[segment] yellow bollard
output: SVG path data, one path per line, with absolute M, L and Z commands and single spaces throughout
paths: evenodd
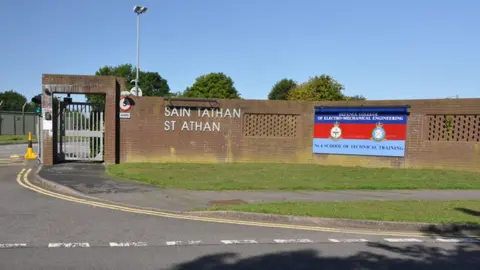
M 28 146 L 26 154 L 24 156 L 25 159 L 28 160 L 32 160 L 37 158 L 33 150 L 32 143 L 32 136 L 31 132 L 29 132 L 28 137 Z

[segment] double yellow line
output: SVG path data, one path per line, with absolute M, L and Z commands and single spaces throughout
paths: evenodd
M 81 204 L 132 213 L 169 218 L 187 220 L 228 224 L 253 226 L 260 227 L 274 228 L 289 229 L 311 231 L 365 235 L 386 236 L 409 237 L 428 237 L 428 235 L 419 233 L 407 232 L 370 231 L 366 230 L 342 229 L 324 227 L 295 225 L 261 222 L 245 221 L 226 219 L 202 217 L 189 215 L 178 214 L 128 207 L 112 204 L 105 203 L 74 197 L 53 192 L 42 188 L 33 184 L 28 180 L 28 176 L 31 172 L 31 168 L 27 169 L 23 168 L 17 176 L 17 181 L 21 186 L 44 195 L 64 200 Z

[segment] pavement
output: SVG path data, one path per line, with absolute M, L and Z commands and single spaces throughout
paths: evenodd
M 309 230 L 301 227 L 270 227 L 259 224 L 226 223 L 222 221 L 183 219 L 176 215 L 160 214 L 153 211 L 127 211 L 123 208 L 81 200 L 52 192 L 39 187 L 40 183 L 35 177 L 35 164 L 21 165 L 7 165 L 0 167 L 0 269 L 175 269 L 179 270 L 200 269 L 403 269 L 407 267 L 415 269 L 451 269 L 456 266 L 462 269 L 477 269 L 480 264 L 480 241 L 472 237 L 458 235 L 453 239 L 444 232 L 438 232 L 430 236 L 385 235 L 381 232 L 367 234 L 350 232 Z M 84 182 L 83 187 L 99 187 L 90 195 L 107 194 L 136 194 L 157 192 L 157 188 L 125 181 L 119 182 L 108 178 L 96 179 L 107 183 Z M 62 175 L 61 179 L 70 179 L 81 170 L 81 176 L 100 175 L 100 166 L 73 165 L 77 170 L 71 170 L 72 164 L 61 168 L 48 170 Z
M 365 190 L 325 191 L 215 191 L 198 191 L 170 189 L 144 184 L 138 182 L 115 179 L 106 175 L 104 166 L 100 164 L 87 164 L 69 163 L 47 167 L 43 167 L 38 176 L 75 191 L 101 199 L 150 208 L 184 212 L 207 207 L 218 204 L 258 203 L 267 202 L 296 201 L 325 202 L 331 201 L 396 200 L 473 200 L 480 198 L 480 190 L 389 190 L 383 191 L 377 190 L 373 191 Z

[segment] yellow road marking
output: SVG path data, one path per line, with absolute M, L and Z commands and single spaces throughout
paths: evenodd
M 243 221 L 217 218 L 202 217 L 180 214 L 174 214 L 165 212 L 148 210 L 98 202 L 74 197 L 57 193 L 44 189 L 33 184 L 28 180 L 28 176 L 32 169 L 25 170 L 25 167 L 17 176 L 17 181 L 21 186 L 44 195 L 64 200 L 87 205 L 120 211 L 168 218 L 209 222 L 228 224 L 254 226 L 260 227 L 275 228 L 300 230 L 326 232 L 364 235 L 387 236 L 425 237 L 429 237 L 428 235 L 410 232 L 390 232 L 386 231 L 382 232 L 378 232 L 365 230 L 341 229 L 323 227 L 295 225 L 281 224 L 262 222 Z M 23 175 L 23 183 L 22 180 L 22 173 Z

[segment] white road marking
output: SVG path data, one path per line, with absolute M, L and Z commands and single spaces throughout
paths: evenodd
M 253 240 L 222 240 L 220 241 L 224 244 L 254 244 L 258 243 L 257 241 Z
M 134 247 L 147 246 L 147 243 L 145 242 L 118 242 L 120 243 L 115 242 L 111 242 L 109 243 L 111 247 L 128 247 L 132 246 Z
M 73 247 L 90 247 L 89 243 L 50 243 L 49 242 L 48 247 L 56 248 L 57 247 L 64 247 L 68 248 Z
M 353 243 L 364 242 L 368 242 L 368 240 L 364 239 L 344 239 L 340 241 L 343 241 L 341 242 L 349 243 Z
M 168 241 L 167 240 L 166 245 L 170 246 L 177 245 L 197 245 L 202 243 L 202 241 L 198 240 L 192 240 L 188 241 Z
M 314 242 L 309 239 L 274 239 L 274 242 L 277 243 L 283 244 L 290 243 L 312 243 Z
M 5 244 L 0 244 L 0 248 L 11 248 L 24 247 L 28 246 L 24 243 L 7 243 Z
M 353 243 L 364 242 L 368 242 L 368 240 L 364 239 L 339 239 L 341 240 L 337 239 L 329 239 L 329 241 L 336 243 L 341 243 L 339 242 L 346 243 Z
M 385 241 L 390 242 L 422 242 L 422 240 L 414 238 L 384 238 Z
M 337 243 L 341 242 L 339 241 L 341 240 L 334 239 L 329 239 L 329 241 Z
M 436 238 L 436 241 L 441 242 L 453 243 L 466 242 L 480 242 L 480 239 L 476 240 L 478 239 L 462 238 Z

